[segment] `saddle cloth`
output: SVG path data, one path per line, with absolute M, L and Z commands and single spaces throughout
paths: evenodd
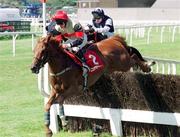
M 90 69 L 89 74 L 90 75 L 94 74 L 103 70 L 105 66 L 103 61 L 102 60 L 95 51 L 91 50 L 92 49 L 87 49 L 85 53 L 84 54 L 84 58 L 85 56 L 86 63 Z M 74 60 L 75 63 L 82 67 L 82 63 L 80 59 L 74 54 L 71 52 L 67 50 L 64 50 L 67 55 Z

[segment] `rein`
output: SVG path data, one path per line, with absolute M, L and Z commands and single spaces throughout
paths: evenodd
M 68 67 L 66 68 L 60 72 L 59 73 L 55 73 L 54 75 L 54 73 L 50 73 L 50 76 L 55 77 L 59 76 L 71 69 L 73 67 Z

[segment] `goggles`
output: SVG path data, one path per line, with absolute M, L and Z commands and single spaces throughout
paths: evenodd
M 100 19 L 103 18 L 96 13 L 93 13 L 93 17 L 96 21 L 96 19 Z
M 58 25 L 62 25 L 65 24 L 66 21 L 61 19 L 57 19 L 56 22 Z

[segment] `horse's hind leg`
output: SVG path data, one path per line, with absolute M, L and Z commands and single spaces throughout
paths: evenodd
M 143 72 L 147 72 L 147 73 L 151 71 L 151 67 L 148 63 L 148 62 L 140 60 L 136 54 L 133 54 L 131 57 L 133 64 L 132 62 L 132 67 L 136 64 L 140 67 Z
M 151 62 L 149 63 L 143 58 L 141 54 L 136 48 L 128 46 L 128 51 L 130 55 L 133 60 L 134 65 L 133 66 L 137 64 L 142 70 L 144 72 L 150 72 L 151 70 L 151 66 L 155 64 L 155 62 Z

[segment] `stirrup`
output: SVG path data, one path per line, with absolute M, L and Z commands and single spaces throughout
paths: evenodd
M 83 62 L 82 67 L 83 69 L 87 69 L 89 72 L 90 70 L 89 66 L 84 63 Z
M 88 87 L 83 87 L 83 91 L 84 93 L 88 92 Z

